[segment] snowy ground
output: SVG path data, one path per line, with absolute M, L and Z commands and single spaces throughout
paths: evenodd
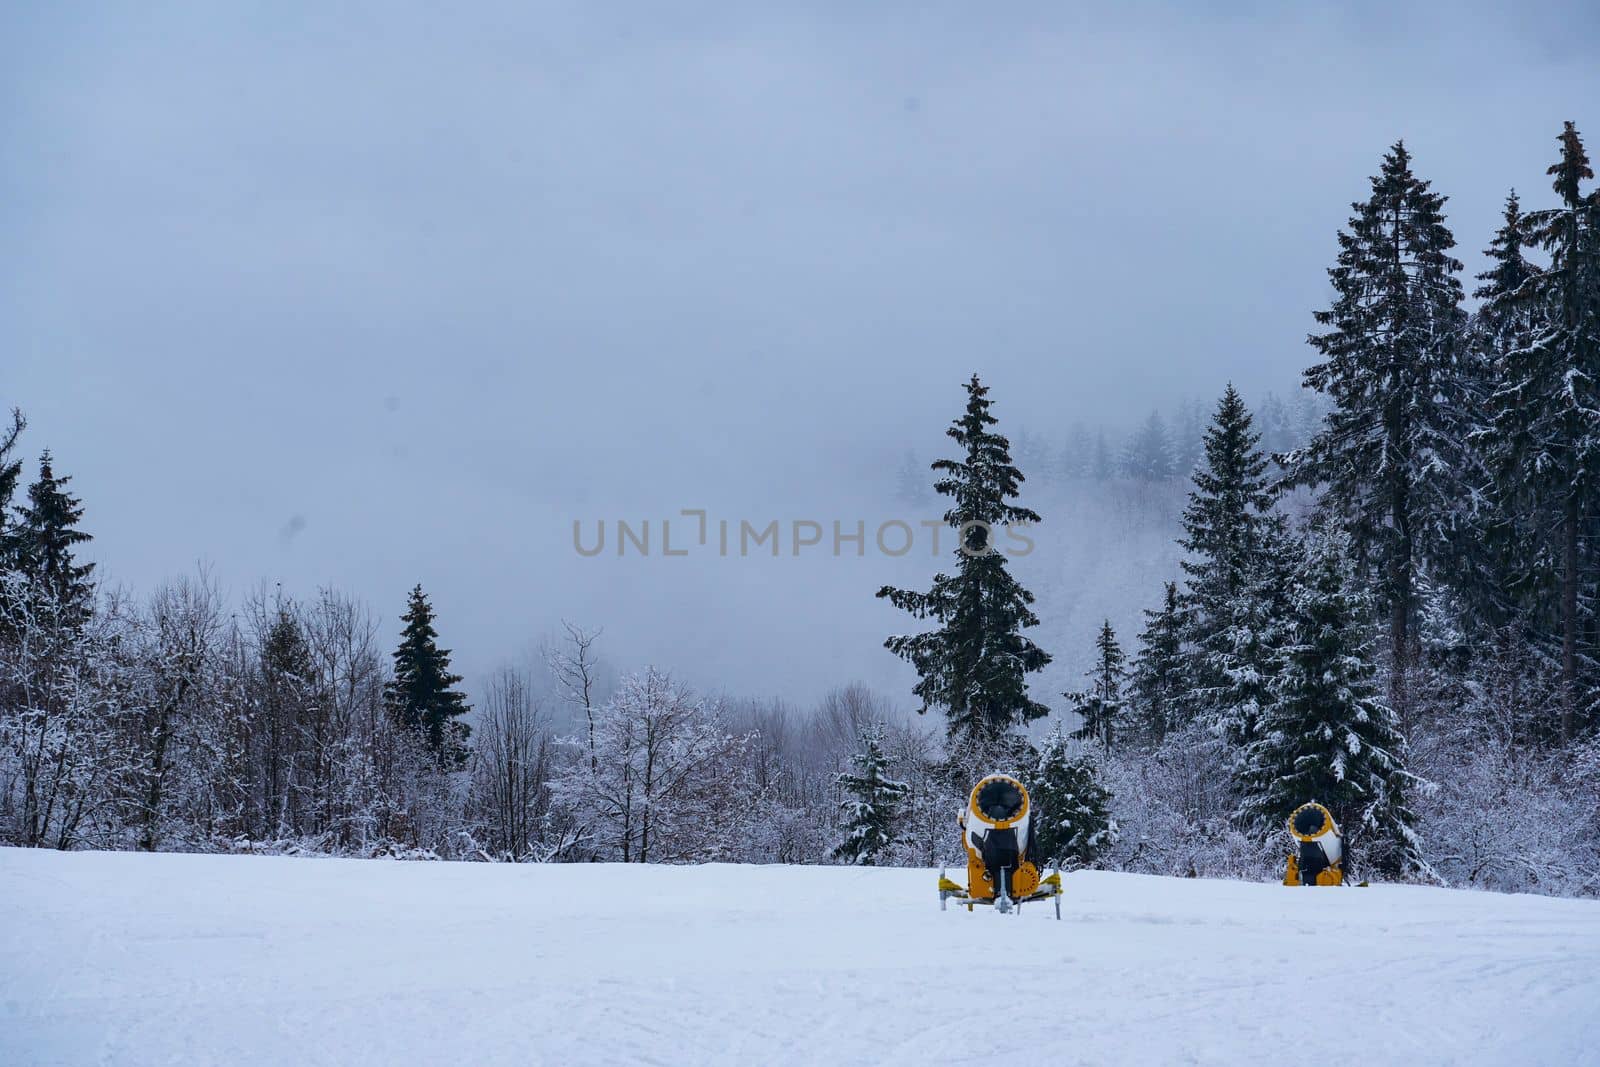
M 528 866 L 0 850 L 0 1063 L 452 1063 L 1002 1063 L 1016 1067 L 1036 1063 L 1594 1063 L 1600 1060 L 1600 903 L 1404 887 L 1323 890 L 1095 873 L 1069 875 L 1063 922 L 1039 905 L 1016 917 L 938 910 L 930 872 L 847 868 Z

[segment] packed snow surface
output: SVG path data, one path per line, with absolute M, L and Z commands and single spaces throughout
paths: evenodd
M 1047 905 L 1030 905 L 1018 916 L 939 910 L 930 871 L 802 867 L 541 866 L 0 850 L 0 1064 L 692 1063 L 945 1064 L 1180 1063 L 1596 1063 L 1600 1058 L 1600 902 L 1391 886 L 1325 889 L 1100 873 L 1070 874 L 1060 923 Z

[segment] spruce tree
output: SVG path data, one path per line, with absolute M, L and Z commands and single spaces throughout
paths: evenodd
M 1561 206 L 1528 213 L 1524 222 L 1535 243 L 1550 253 L 1550 264 L 1544 271 L 1531 273 L 1499 306 L 1526 314 L 1534 336 L 1504 357 L 1504 386 L 1491 398 L 1492 432 L 1504 483 L 1526 486 L 1534 537 L 1526 558 L 1538 560 L 1541 547 L 1558 575 L 1563 695 L 1560 729 L 1563 739 L 1573 736 L 1584 700 L 1579 672 L 1591 649 L 1581 647 L 1587 622 L 1579 591 L 1592 582 L 1595 559 L 1588 528 L 1600 502 L 1600 299 L 1600 191 L 1585 192 L 1582 183 L 1595 177 L 1577 130 L 1569 121 L 1560 137 L 1561 159 L 1548 169 Z
M 1264 703 L 1262 695 L 1268 682 L 1274 600 L 1282 595 L 1276 585 L 1283 540 L 1282 521 L 1271 513 L 1273 499 L 1266 475 L 1267 463 L 1252 416 L 1239 393 L 1228 384 L 1204 437 L 1204 459 L 1192 474 L 1193 486 L 1183 516 L 1184 535 L 1179 542 L 1189 555 L 1181 564 L 1186 574 L 1181 676 L 1188 688 L 1186 697 L 1193 715 L 1201 716 L 1236 745 L 1247 743 Z
M 1165 584 L 1162 608 L 1145 610 L 1146 627 L 1140 636 L 1141 647 L 1133 665 L 1131 690 L 1133 699 L 1133 731 L 1146 743 L 1159 743 L 1170 732 L 1189 722 L 1189 689 L 1183 655 L 1185 615 L 1175 581 Z
M 1191 691 L 1191 697 L 1212 732 L 1224 738 L 1235 752 L 1235 785 L 1245 789 L 1239 758 L 1257 736 L 1274 700 L 1275 683 L 1281 662 L 1280 651 L 1286 642 L 1290 591 L 1296 578 L 1292 570 L 1296 547 L 1279 522 L 1263 526 L 1263 544 L 1256 566 L 1237 593 L 1219 604 L 1205 645 L 1199 649 L 1194 673 L 1205 681 Z
M 956 574 L 937 574 L 928 593 L 884 587 L 876 594 L 919 619 L 931 619 L 939 625 L 932 632 L 888 637 L 884 647 L 912 664 L 920 678 L 913 691 L 922 700 L 922 711 L 935 706 L 946 713 L 950 738 L 975 750 L 987 749 L 1012 729 L 1047 714 L 1047 708 L 1027 695 L 1026 676 L 1048 665 L 1051 657 L 1021 633 L 1039 622 L 1031 607 L 1034 597 L 1010 575 L 1005 555 L 994 545 L 994 529 L 1010 523 L 1038 523 L 1039 515 L 1012 503 L 1024 478 L 1012 463 L 1006 438 L 990 430 L 996 423 L 985 388 L 975 374 L 968 384 L 966 411 L 947 432 L 963 451 L 961 459 L 939 459 L 932 467 L 943 475 L 933 488 L 954 501 L 943 520 L 957 532 Z
M 1493 266 L 1475 277 L 1482 283 L 1472 294 L 1481 301 L 1474 332 L 1482 381 L 1475 391 L 1476 407 L 1487 412 L 1485 422 L 1472 435 L 1475 457 L 1482 468 L 1478 481 L 1484 486 L 1483 499 L 1474 516 L 1474 530 L 1462 540 L 1448 578 L 1471 612 L 1463 621 L 1477 634 L 1488 636 L 1510 625 L 1540 627 L 1546 604 L 1555 603 L 1555 570 L 1546 539 L 1539 538 L 1540 493 L 1529 482 L 1509 446 L 1526 423 L 1520 397 L 1505 388 L 1521 379 L 1526 358 L 1522 354 L 1534 337 L 1541 315 L 1521 294 L 1522 285 L 1542 270 L 1524 256 L 1533 239 L 1514 189 L 1507 197 L 1502 222 L 1485 253 Z
M 471 728 L 459 719 L 469 710 L 464 694 L 455 688 L 463 679 L 450 671 L 450 650 L 438 648 L 433 609 L 419 584 L 410 592 L 401 641 L 393 656 L 394 676 L 385 689 L 390 714 L 399 725 L 419 735 L 440 767 L 453 768 L 463 766 L 468 756 L 467 741 Z
M 18 569 L 27 577 L 35 597 L 68 624 L 84 621 L 92 610 L 93 585 L 90 579 L 95 564 L 77 562 L 73 549 L 93 539 L 90 535 L 77 528 L 83 513 L 80 501 L 65 488 L 71 477 L 55 476 L 50 452 L 46 451 L 41 458 L 39 478 L 29 487 L 27 504 L 20 510 L 14 534 Z
M 1028 783 L 1034 821 L 1038 860 L 1050 866 L 1075 868 L 1091 866 L 1116 839 L 1118 826 L 1109 813 L 1112 794 L 1099 783 L 1094 762 L 1073 747 L 1057 728 L 1043 741 Z
M 1181 565 L 1187 577 L 1186 601 L 1192 610 L 1196 624 L 1203 628 L 1219 614 L 1221 606 L 1240 593 L 1258 568 L 1274 499 L 1265 475 L 1267 464 L 1251 414 L 1231 382 L 1226 388 L 1204 437 L 1202 463 L 1192 473 L 1193 486 L 1183 516 L 1184 535 L 1179 542 L 1189 555 Z
M 1469 407 L 1460 371 L 1464 357 L 1461 264 L 1450 252 L 1455 243 L 1441 213 L 1446 200 L 1412 172 L 1409 152 L 1398 142 L 1385 156 L 1367 201 L 1356 203 L 1347 229 L 1339 234 L 1340 253 L 1329 273 L 1337 297 L 1330 308 L 1315 315 L 1326 331 L 1308 338 L 1323 358 L 1304 372 L 1306 385 L 1326 394 L 1334 404 L 1322 430 L 1305 448 L 1289 457 L 1289 483 L 1322 486 L 1321 507 L 1351 534 L 1358 561 L 1377 584 L 1389 622 L 1392 703 L 1404 710 L 1407 667 L 1413 654 L 1418 569 L 1456 535 L 1464 493 L 1460 481 Z
M 1096 638 L 1096 663 L 1087 675 L 1091 683 L 1087 690 L 1065 694 L 1083 720 L 1072 736 L 1079 739 L 1098 741 L 1106 753 L 1112 750 L 1117 732 L 1126 716 L 1127 704 L 1123 689 L 1127 676 L 1124 665 L 1127 660 L 1108 618 Z
M 1488 338 L 1493 354 L 1501 357 L 1525 345 L 1530 338 L 1533 321 L 1526 303 L 1517 298 L 1522 285 L 1543 270 L 1526 258 L 1525 251 L 1531 244 L 1527 220 L 1521 211 L 1519 198 L 1513 188 L 1505 201 L 1502 224 L 1483 253 L 1491 260 L 1491 268 L 1475 276 L 1482 284 L 1471 294 L 1482 302 L 1479 313 L 1479 332 Z
M 844 837 L 834 851 L 834 857 L 855 865 L 876 866 L 898 842 L 901 808 L 910 790 L 909 785 L 888 776 L 888 761 L 882 749 L 883 732 L 880 725 L 863 729 L 860 739 L 861 748 L 852 760 L 856 773 L 841 773 L 836 782 L 849 797 L 840 803 L 845 816 Z
M 1373 869 L 1391 875 L 1424 870 L 1407 796 L 1413 778 L 1406 770 L 1407 746 L 1394 713 L 1379 697 L 1369 631 L 1372 602 L 1353 574 L 1346 535 L 1330 529 L 1309 538 L 1290 605 L 1290 636 L 1275 685 L 1275 698 L 1261 733 L 1245 752 L 1250 790 L 1241 807 L 1241 820 L 1262 837 L 1279 833 L 1293 809 L 1312 800 L 1328 807 L 1343 832 L 1346 856 L 1358 855 Z

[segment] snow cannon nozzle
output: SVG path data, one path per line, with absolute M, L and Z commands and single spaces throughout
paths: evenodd
M 1001 774 L 993 774 L 981 780 L 974 789 L 969 800 L 969 810 L 980 815 L 984 820 L 996 826 L 1003 826 L 1015 822 L 1027 813 L 1028 797 L 1025 787 L 1016 778 Z
M 1291 816 L 1290 823 L 1291 831 L 1296 837 L 1308 840 L 1317 838 L 1325 832 L 1330 821 L 1327 811 L 1318 804 L 1306 804 L 1299 809 Z

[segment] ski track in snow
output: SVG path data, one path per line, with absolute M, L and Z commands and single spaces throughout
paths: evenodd
M 1017 917 L 938 910 L 932 871 L 810 867 L 455 864 L 0 849 L 0 1064 L 705 1063 L 1067 1064 L 1276 1062 L 1565 1064 L 1600 1063 L 1600 903 L 1403 886 L 1327 890 L 1091 872 L 1068 875 L 1061 923 L 1047 905 L 1030 905 Z

